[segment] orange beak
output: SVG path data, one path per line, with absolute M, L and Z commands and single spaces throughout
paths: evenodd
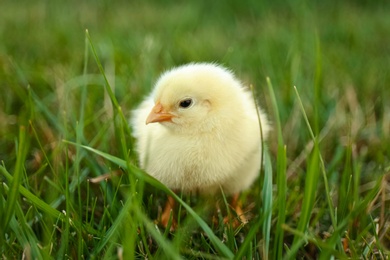
M 171 121 L 172 117 L 174 117 L 175 116 L 167 112 L 165 112 L 163 107 L 158 101 L 152 109 L 146 120 L 146 124 L 158 122 L 169 121 Z

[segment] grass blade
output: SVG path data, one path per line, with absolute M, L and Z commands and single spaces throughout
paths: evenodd
M 321 153 L 318 154 L 319 157 L 321 170 L 323 178 L 326 196 L 329 212 L 330 218 L 334 229 L 336 228 L 337 224 L 332 198 L 330 196 L 330 192 L 327 175 L 326 172 L 324 161 L 321 155 Z M 301 99 L 297 89 L 295 85 L 294 88 L 300 107 L 306 123 L 308 129 L 314 144 L 317 142 L 311 127 L 307 116 Z
M 17 158 L 13 178 L 9 179 L 10 183 L 10 189 L 8 195 L 3 219 L 2 223 L 2 231 L 4 232 L 7 230 L 9 222 L 11 218 L 14 214 L 15 206 L 17 202 L 19 195 L 19 190 L 18 188 L 21 182 L 23 174 L 25 160 L 26 156 L 27 146 L 28 146 L 26 136 L 26 130 L 24 126 L 20 126 L 19 133 L 18 147 Z
M 272 103 L 274 114 L 274 118 L 276 122 L 277 133 L 278 141 L 277 166 L 277 181 L 276 179 L 277 186 L 277 190 L 278 198 L 277 196 L 278 213 L 275 236 L 274 251 L 273 259 L 279 259 L 282 257 L 284 236 L 284 231 L 282 226 L 285 222 L 286 216 L 286 199 L 287 189 L 286 166 L 286 147 L 284 144 L 282 133 L 282 130 L 278 106 L 272 84 L 270 79 L 267 77 L 267 83 Z
M 263 237 L 264 241 L 263 248 L 263 259 L 268 259 L 269 257 L 270 235 L 272 222 L 271 224 L 272 210 L 272 194 L 273 196 L 272 189 L 272 166 L 270 156 L 267 148 L 264 152 L 264 160 L 265 158 L 264 165 L 264 186 L 262 190 L 262 195 L 264 204 L 263 205 L 263 213 L 264 217 L 263 230 Z
M 298 224 L 297 231 L 301 233 L 305 233 L 308 227 L 314 204 L 316 196 L 317 187 L 319 176 L 319 152 L 318 143 L 316 142 L 313 149 L 311 157 L 308 163 L 308 168 L 306 173 L 306 177 L 305 186 L 302 205 L 302 209 L 300 215 L 299 223 Z M 294 250 L 298 250 L 300 246 L 303 242 L 300 236 L 295 235 L 291 249 L 293 257 L 295 259 L 295 254 Z
M 299 232 L 305 233 L 307 229 L 314 204 L 316 196 L 317 187 L 319 174 L 319 162 L 320 156 L 318 140 L 314 135 L 309 122 L 296 88 L 295 86 L 295 91 L 296 91 L 301 108 L 311 136 L 313 137 L 314 145 L 310 159 L 308 161 L 308 166 L 306 174 L 305 186 L 302 205 L 302 208 L 298 225 L 297 230 Z M 297 246 L 302 243 L 302 239 L 299 236 L 295 235 L 294 238 L 290 253 L 294 258 L 296 253 L 300 246 Z

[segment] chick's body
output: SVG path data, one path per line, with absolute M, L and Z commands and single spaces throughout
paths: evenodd
M 164 73 L 157 82 L 153 91 L 133 113 L 132 125 L 137 142 L 136 147 L 139 154 L 141 167 L 170 188 L 186 191 L 198 191 L 211 194 L 217 192 L 221 186 L 226 194 L 230 194 L 239 192 L 249 187 L 258 175 L 261 163 L 261 137 L 258 117 L 252 96 L 231 73 L 218 65 L 202 63 L 185 65 Z M 269 128 L 265 115 L 259 111 L 262 127 L 264 138 Z

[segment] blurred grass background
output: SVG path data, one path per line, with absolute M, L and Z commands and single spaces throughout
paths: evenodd
M 132 179 L 125 177 L 98 184 L 91 184 L 86 180 L 118 169 L 116 165 L 99 157 L 63 143 L 63 139 L 75 141 L 122 158 L 127 158 L 119 132 L 120 127 L 110 100 L 104 89 L 104 82 L 85 36 L 85 29 L 89 32 L 110 84 L 126 118 L 152 86 L 159 74 L 169 68 L 190 62 L 204 61 L 220 63 L 231 69 L 248 85 L 254 85 L 261 106 L 269 113 L 271 122 L 276 123 L 265 77 L 270 77 L 277 102 L 286 154 L 287 201 L 285 210 L 274 208 L 271 225 L 276 226 L 278 209 L 286 212 L 283 255 L 292 256 L 287 249 L 293 244 L 294 231 L 300 218 L 306 174 L 310 159 L 305 151 L 313 146 L 293 86 L 297 86 L 306 113 L 320 141 L 320 152 L 323 158 L 332 201 L 339 223 L 345 220 L 349 223 L 336 232 L 326 205 L 325 183 L 320 177 L 308 236 L 325 241 L 334 232 L 339 235 L 334 247 L 339 253 L 338 257 L 361 256 L 371 257 L 388 251 L 390 233 L 388 204 L 389 188 L 387 177 L 390 170 L 390 90 L 390 22 L 388 1 L 206 1 L 65 1 L 1 1 L 0 16 L 0 157 L 4 169 L 11 173 L 18 171 L 17 153 L 23 139 L 18 137 L 21 125 L 27 129 L 26 156 L 20 181 L 23 186 L 53 208 L 72 212 L 71 217 L 100 231 L 101 239 L 118 216 Z M 112 247 L 97 250 L 97 240 L 84 234 L 85 230 L 76 229 L 82 238 L 72 238 L 71 227 L 56 226 L 57 220 L 18 198 L 20 211 L 15 219 L 31 228 L 30 239 L 37 242 L 44 257 L 91 257 L 93 252 L 100 256 L 112 256 Z M 27 248 L 14 230 L 5 223 L 2 227 L 2 256 L 19 258 Z M 217 255 L 203 239 L 201 231 L 192 237 L 192 243 L 181 245 L 179 252 L 192 259 L 189 248 L 209 253 L 208 258 Z M 144 210 L 152 220 L 164 198 L 148 197 L 154 191 L 146 191 L 141 203 Z M 298 249 L 300 257 L 315 258 L 326 249 L 312 239 Z M 276 131 L 268 139 L 276 179 L 277 173 L 278 141 Z M 261 179 L 244 197 L 261 209 L 262 199 L 257 196 L 263 184 Z M 255 237 L 246 256 L 259 257 L 262 236 L 260 231 Z M 235 234 L 231 250 L 235 253 L 250 229 L 249 225 Z M 3 176 L 2 201 L 0 205 L 5 211 L 10 200 L 6 188 L 12 183 Z M 154 246 L 144 252 L 133 244 L 136 256 L 162 254 Z M 274 206 L 279 200 L 277 183 L 274 183 Z M 127 148 L 131 150 L 133 140 L 126 134 Z M 64 239 L 64 230 L 69 231 L 66 246 L 60 244 Z M 367 195 L 379 185 L 375 196 Z M 355 211 L 356 205 L 363 201 L 365 205 Z M 132 239 L 123 239 L 123 244 L 131 244 Z M 271 249 L 275 241 L 271 230 Z M 221 237 L 224 231 L 214 229 Z M 272 249 L 269 256 L 278 255 Z M 120 247 L 119 239 L 113 245 Z M 130 160 L 136 162 L 133 153 Z

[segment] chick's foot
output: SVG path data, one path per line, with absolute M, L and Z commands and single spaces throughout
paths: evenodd
M 175 212 L 175 201 L 172 196 L 168 196 L 167 199 L 167 201 L 163 211 L 161 215 L 160 221 L 161 227 L 162 225 L 165 229 L 166 228 L 170 225 L 170 231 L 172 231 L 176 230 L 177 226 L 177 223 L 174 212 Z

